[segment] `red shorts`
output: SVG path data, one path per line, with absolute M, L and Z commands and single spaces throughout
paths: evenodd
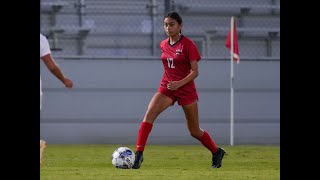
M 173 100 L 172 106 L 177 101 L 180 106 L 188 105 L 192 103 L 196 100 L 198 100 L 198 96 L 197 92 L 195 88 L 190 88 L 190 86 L 186 87 L 179 88 L 178 90 L 170 90 L 165 87 L 162 85 L 158 88 L 158 92 L 159 92 L 165 95 Z

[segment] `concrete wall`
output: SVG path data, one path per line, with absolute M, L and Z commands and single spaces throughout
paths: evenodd
M 142 60 L 127 60 L 119 58 L 115 60 L 68 60 L 56 59 L 59 65 L 68 77 L 74 81 L 74 88 L 70 90 L 65 89 L 60 82 L 51 75 L 41 61 L 41 72 L 43 83 L 43 108 L 40 114 L 40 119 L 41 138 L 45 139 L 50 143 L 87 143 L 91 144 L 98 143 L 135 144 L 140 123 L 150 100 L 158 88 L 163 71 L 162 62 L 154 59 Z M 239 65 L 234 65 L 235 81 L 235 112 L 234 141 L 235 145 L 240 144 L 280 144 L 280 61 L 248 61 L 242 60 Z M 199 64 L 200 72 L 199 77 L 195 80 L 199 94 L 199 107 L 200 125 L 203 129 L 207 130 L 218 144 L 229 144 L 230 132 L 230 61 L 215 61 L 204 59 Z M 150 135 L 148 143 L 153 144 L 196 144 L 200 143 L 191 137 L 186 127 L 183 110 L 176 104 L 168 109 L 159 116 Z

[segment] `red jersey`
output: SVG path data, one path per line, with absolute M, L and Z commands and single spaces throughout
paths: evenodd
M 189 73 L 190 75 L 191 66 L 190 62 L 195 60 L 199 61 L 201 58 L 200 54 L 194 42 L 190 39 L 182 35 L 181 34 L 181 39 L 174 44 L 172 45 L 169 44 L 169 38 L 168 38 L 164 40 L 160 43 L 161 52 L 162 50 L 161 58 L 164 68 L 164 74 L 161 81 L 161 86 L 162 86 L 166 87 L 170 80 L 171 81 L 179 81 L 186 77 Z M 183 88 L 187 88 L 186 86 L 190 87 L 195 89 L 194 81 L 192 81 L 187 84 L 183 86 Z M 178 90 L 182 88 L 181 86 Z

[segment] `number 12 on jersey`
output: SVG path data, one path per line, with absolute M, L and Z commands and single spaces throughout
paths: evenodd
M 173 58 L 167 58 L 168 66 L 170 68 L 175 68 Z

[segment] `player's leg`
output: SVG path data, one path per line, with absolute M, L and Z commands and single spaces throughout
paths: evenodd
M 156 119 L 161 112 L 162 112 L 174 103 L 173 99 L 163 94 L 164 93 L 157 92 L 153 97 L 150 102 L 147 109 L 146 113 L 144 117 L 143 122 L 147 122 L 148 123 L 153 124 Z
M 43 160 L 42 158 L 43 152 L 46 147 L 46 142 L 44 140 L 40 140 L 40 166 L 42 164 Z M 42 102 L 42 97 L 41 82 L 41 78 L 40 81 L 40 110 L 41 112 Z
M 47 146 L 45 141 L 44 140 L 40 140 L 40 165 L 41 165 L 43 161 L 42 158 L 43 152 L 46 147 Z
M 185 114 L 187 125 L 187 127 L 189 131 L 191 136 L 197 139 L 199 139 L 203 136 L 204 132 L 201 128 L 200 130 L 199 124 L 198 109 L 197 100 L 196 100 L 190 104 L 186 105 L 182 105 L 183 110 Z
M 138 134 L 136 147 L 136 151 L 135 156 L 136 154 L 135 162 L 132 169 L 136 169 L 140 168 L 140 166 L 143 160 L 143 152 L 149 135 L 152 129 L 153 124 L 159 114 L 169 107 L 169 106 L 173 104 L 174 101 L 170 98 L 163 94 L 159 92 L 157 92 L 153 97 L 150 102 L 143 120 L 140 126 L 140 128 Z
M 191 135 L 192 136 L 200 141 L 212 154 L 212 167 L 216 168 L 220 168 L 221 167 L 222 159 L 224 155 L 225 151 L 221 148 L 218 148 L 214 141 L 212 139 L 207 131 L 203 131 L 199 126 L 198 105 L 197 100 L 193 100 L 195 101 L 190 104 L 184 105 L 182 105 L 185 115 L 188 129 Z

